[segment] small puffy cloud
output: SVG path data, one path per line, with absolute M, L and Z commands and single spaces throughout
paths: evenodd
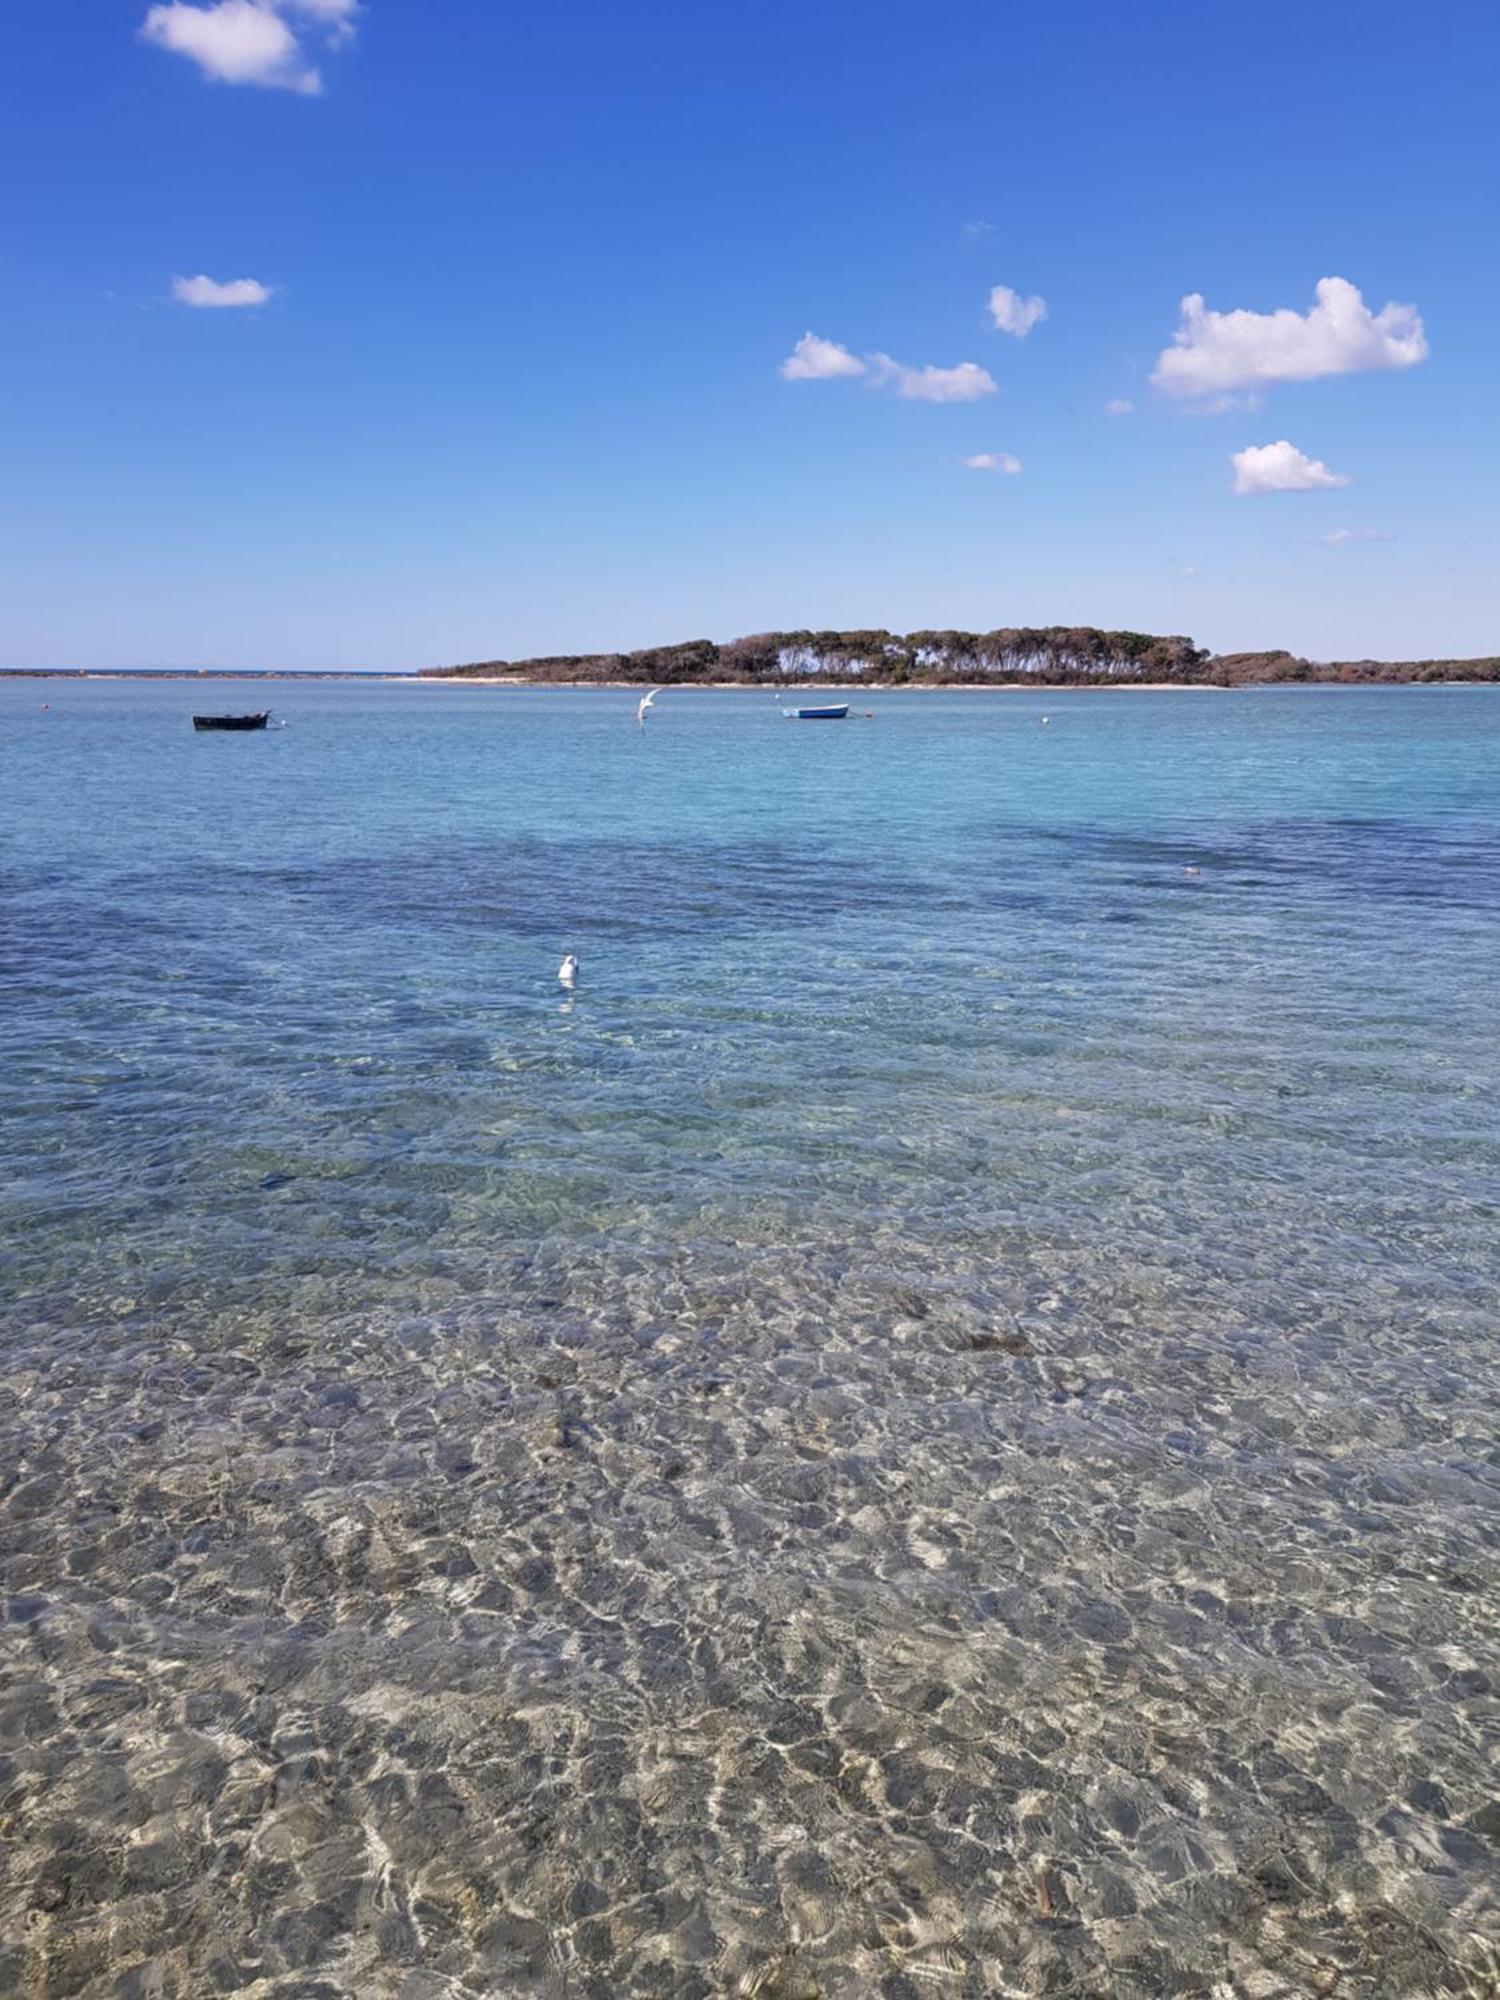
M 867 373 L 866 364 L 840 344 L 822 338 L 808 331 L 796 344 L 791 355 L 781 364 L 779 372 L 785 380 L 823 380 L 858 377 Z
M 1348 486 L 1348 476 L 1333 473 L 1322 461 L 1311 459 L 1285 439 L 1264 445 L 1248 447 L 1232 455 L 1231 462 L 1235 470 L 1234 492 L 1241 495 L 1275 492 L 1304 491 Z
M 1162 352 L 1152 379 L 1156 387 L 1173 396 L 1202 397 L 1289 381 L 1303 381 L 1355 372 L 1405 368 L 1425 360 L 1429 350 L 1421 318 L 1414 306 L 1391 302 L 1372 314 L 1355 285 L 1337 276 L 1318 281 L 1315 306 L 1304 316 L 1286 307 L 1264 315 L 1243 309 L 1222 313 L 1208 310 L 1201 294 L 1188 295 L 1182 302 L 1182 321 L 1169 348 Z
M 982 240 L 994 233 L 994 225 L 986 220 L 966 220 L 960 227 L 965 238 L 974 241 Z
M 1106 403 L 1106 413 L 1111 416 L 1116 417 L 1127 415 L 1133 412 L 1134 404 L 1132 400 L 1125 398 L 1113 398 Z
M 210 7 L 187 5 L 184 0 L 170 0 L 149 10 L 141 31 L 146 40 L 195 61 L 204 75 L 214 81 L 287 89 L 308 95 L 319 95 L 323 86 L 318 71 L 306 64 L 299 40 L 278 13 L 254 0 L 222 0 Z
M 903 398 L 934 402 L 964 402 L 995 393 L 997 386 L 986 371 L 970 361 L 948 368 L 906 366 L 879 352 L 863 360 L 842 345 L 807 332 L 779 368 L 783 380 L 804 381 L 863 378 L 870 388 L 890 388 Z
M 1038 296 L 1024 297 L 1005 285 L 995 285 L 989 296 L 989 309 L 996 328 L 1000 331 L 1016 337 L 1023 337 L 1047 314 L 1046 301 Z
M 1392 534 L 1372 529 L 1341 528 L 1316 538 L 1321 544 L 1339 546 L 1352 543 L 1387 542 L 1396 539 Z
M 352 37 L 356 17 L 360 11 L 359 0 L 279 0 L 284 9 L 301 14 L 325 28 L 334 41 L 346 41 Z M 278 0 L 272 0 L 270 4 L 278 4 Z
M 1023 471 L 1022 462 L 1014 454 L 985 452 L 966 457 L 963 462 L 966 468 L 978 471 L 1018 475 Z
M 266 304 L 271 296 L 271 290 L 259 281 L 249 278 L 218 282 L 203 274 L 188 278 L 174 278 L 173 293 L 177 302 L 192 308 L 235 308 L 256 307 Z
M 189 4 L 189 0 L 166 0 L 150 7 L 140 31 L 145 40 L 194 61 L 205 77 L 217 82 L 283 89 L 309 96 L 321 95 L 324 85 L 318 68 L 309 60 L 298 30 L 305 25 L 335 45 L 352 39 L 358 0 L 216 0 L 210 5 Z M 288 24 L 288 16 L 298 22 L 298 29 Z
M 930 366 L 915 368 L 897 363 L 884 353 L 871 356 L 869 375 L 873 386 L 891 386 L 901 398 L 939 403 L 966 402 L 997 393 L 997 385 L 987 371 L 972 362 L 964 362 L 949 368 Z

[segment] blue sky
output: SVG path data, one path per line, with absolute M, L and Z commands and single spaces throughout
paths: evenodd
M 1472 654 L 1500 650 L 1500 403 L 1494 382 L 1500 284 L 1494 116 L 1500 13 L 1483 4 L 1018 5 L 709 8 L 674 4 L 523 9 L 489 0 L 72 0 L 15 14 L 0 86 L 0 382 L 0 664 L 406 666 L 814 625 L 957 626 L 1076 622 L 1187 632 L 1220 649 L 1283 644 L 1318 657 Z M 1210 315 L 1296 313 L 1298 321 L 1200 319 L 1180 376 L 1152 383 L 1192 293 Z M 807 332 L 845 352 L 844 373 L 786 380 L 782 368 Z M 187 303 L 242 280 L 260 304 Z M 1310 317 L 1325 278 L 1346 280 L 1332 316 Z

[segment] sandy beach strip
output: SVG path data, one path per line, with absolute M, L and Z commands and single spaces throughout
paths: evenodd
M 668 691 L 729 691 L 803 696 L 823 694 L 854 695 L 896 693 L 1038 693 L 1159 692 L 1228 693 L 1236 690 L 1216 683 L 1141 682 L 1062 683 L 1040 682 L 910 683 L 821 682 L 783 687 L 766 683 L 725 683 L 685 682 L 664 684 Z M 643 681 L 559 681 L 500 676 L 416 676 L 371 676 L 387 684 L 431 686 L 504 687 L 522 689 L 600 689 L 626 692 L 652 685 Z

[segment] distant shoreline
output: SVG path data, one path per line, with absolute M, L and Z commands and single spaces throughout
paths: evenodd
M 801 700 L 823 693 L 853 697 L 891 693 L 1080 694 L 1119 693 L 1159 693 L 1221 694 L 1268 689 L 1364 689 L 1384 687 L 1500 687 L 1500 680 L 1466 678 L 1438 679 L 1414 674 L 1408 677 L 1268 679 L 1233 682 L 1139 680 L 850 681 L 816 678 L 786 683 L 692 680 L 664 683 L 664 691 L 739 692 Z M 407 672 L 332 670 L 255 670 L 0 668 L 0 681 L 190 683 L 208 686 L 315 683 L 365 686 L 502 688 L 523 691 L 577 691 L 590 689 L 639 694 L 648 686 L 644 681 L 471 675 L 423 670 Z
M 781 685 L 728 681 L 683 681 L 666 684 L 666 691 L 738 692 L 801 699 L 824 692 L 850 696 L 916 693 L 1048 694 L 1155 693 L 1224 694 L 1268 689 L 1295 690 L 1311 689 L 1360 690 L 1395 687 L 1500 688 L 1500 681 L 1477 679 L 1432 679 L 1414 675 L 1408 678 L 1276 680 L 1248 680 L 1234 684 L 1206 681 L 1038 681 L 906 682 L 810 680 Z M 391 672 L 336 670 L 121 670 L 0 668 L 0 681 L 184 683 L 227 685 L 334 683 L 361 686 L 505 688 L 521 691 L 576 691 L 592 689 L 625 693 L 642 691 L 646 684 L 637 680 L 577 680 L 436 673 L 429 671 Z
M 689 681 L 666 684 L 666 693 L 694 687 L 701 691 L 732 691 L 804 699 L 810 694 L 835 693 L 849 695 L 917 692 L 922 693 L 980 692 L 988 693 L 1195 692 L 1225 693 L 1233 690 L 1211 683 L 1135 682 L 1106 683 L 1032 682 L 848 682 L 820 679 L 781 686 L 746 682 Z M 499 677 L 426 675 L 413 677 L 418 685 L 445 686 L 576 689 L 589 688 L 629 691 L 644 687 L 639 681 L 568 681 Z M 409 677 L 395 677 L 405 684 Z
M 1082 626 L 1001 627 L 991 631 L 925 630 L 902 635 L 883 629 L 766 631 L 721 643 L 703 638 L 641 649 L 492 658 L 394 672 L 353 668 L 261 669 L 144 667 L 115 669 L 0 667 L 0 678 L 163 680 L 226 684 L 295 681 L 467 685 L 476 687 L 746 690 L 782 698 L 821 691 L 856 697 L 890 691 L 1028 692 L 1052 695 L 1081 691 L 1176 692 L 1290 685 L 1470 685 L 1500 682 L 1500 653 L 1470 658 L 1312 660 L 1279 648 L 1215 653 L 1186 637 Z
M 417 670 L 407 673 L 327 669 L 154 669 L 0 668 L 0 679 L 35 680 L 230 683 L 337 681 L 360 683 L 417 680 Z

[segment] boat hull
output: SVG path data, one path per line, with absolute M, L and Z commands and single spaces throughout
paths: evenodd
M 803 707 L 782 712 L 790 719 L 811 720 L 839 720 L 846 719 L 849 713 L 849 704 Z
M 246 715 L 193 715 L 193 728 L 198 731 L 236 731 L 261 730 L 267 727 L 270 711 Z

